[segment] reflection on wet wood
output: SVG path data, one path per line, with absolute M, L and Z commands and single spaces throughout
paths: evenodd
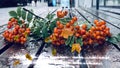
M 108 51 L 109 53 L 112 46 L 110 44 L 106 43 L 102 44 L 104 45 L 101 45 L 93 47 L 89 47 L 86 52 L 85 57 L 89 57 L 89 59 L 86 59 L 86 60 L 88 64 L 89 68 L 101 68 L 106 67 L 105 64 L 108 64 L 108 67 L 106 68 L 109 68 L 109 63 L 107 63 L 110 59 L 111 56 L 107 55 Z M 93 63 L 91 64 L 88 63 Z M 95 62 L 95 66 L 94 64 Z

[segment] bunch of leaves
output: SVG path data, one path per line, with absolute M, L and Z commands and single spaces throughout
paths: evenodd
M 74 36 L 69 36 L 67 40 L 65 41 L 65 45 L 72 47 L 72 45 L 75 43 L 79 43 L 82 47 L 83 45 L 83 39 L 81 37 L 77 38 Z
M 64 19 L 59 18 L 55 18 L 55 14 L 53 13 L 48 13 L 47 16 L 46 16 L 44 21 L 43 21 L 44 20 L 38 22 L 42 22 L 42 21 L 45 23 L 40 25 L 42 25 L 42 27 L 41 34 L 43 35 L 41 35 L 43 39 L 47 38 L 48 37 L 53 33 L 53 29 L 56 27 L 56 23 L 58 20 L 62 22 L 64 24 L 66 24 L 66 22 L 70 21 L 71 18 L 62 18 Z
M 108 41 L 109 42 L 117 45 L 120 41 L 120 33 L 119 33 L 115 36 L 108 37 L 106 41 Z
M 31 23 L 33 18 L 33 15 L 30 13 L 24 10 L 23 8 L 19 7 L 18 7 L 16 11 L 13 10 L 9 12 L 9 16 L 10 14 L 11 18 L 14 18 L 18 20 L 18 24 L 21 25 L 22 25 L 22 20 L 24 20 L 28 26 L 29 28 L 29 23 Z M 32 10 L 29 11 L 34 12 Z
M 44 18 L 46 19 L 34 18 L 32 28 L 32 32 L 33 30 L 32 36 L 36 39 L 43 38 L 44 39 L 48 37 L 52 32 L 53 29 L 56 25 L 56 19 L 54 18 L 55 14 L 54 13 L 50 14 L 48 12 L 48 15 Z

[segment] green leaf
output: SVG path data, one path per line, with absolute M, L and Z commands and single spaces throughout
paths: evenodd
M 108 41 L 112 43 L 117 44 L 118 42 L 117 38 L 115 37 L 112 37 L 108 38 Z
M 22 19 L 25 20 L 26 18 L 26 11 L 24 10 L 22 10 Z
M 22 21 L 20 20 L 18 20 L 18 24 L 21 25 L 22 25 Z
M 117 36 L 117 39 L 120 43 L 120 32 Z
M 40 30 L 42 30 L 38 27 L 34 27 L 36 28 L 32 28 L 32 34 L 33 38 L 38 39 L 41 35 Z
M 48 33 L 47 29 L 48 27 L 46 23 L 43 27 L 42 31 L 42 35 L 44 39 L 49 36 Z
M 52 20 L 54 18 L 55 14 L 49 14 L 45 17 L 49 20 Z
M 49 31 L 52 32 L 53 32 L 54 27 L 56 27 L 56 21 L 58 20 L 55 20 L 51 22 L 49 26 Z
M 18 7 L 17 9 L 17 13 L 20 18 L 21 16 L 21 7 Z
M 29 26 L 28 22 L 26 25 L 26 28 L 30 27 Z
M 10 10 L 9 15 L 13 17 L 17 17 L 17 13 L 15 11 L 11 11 Z
M 37 26 L 34 30 L 34 34 L 36 35 L 40 35 L 40 28 L 38 27 Z
M 68 22 L 72 19 L 70 18 L 66 18 L 62 19 L 59 19 L 59 21 L 63 24 L 69 23 Z
M 33 17 L 33 15 L 32 14 L 28 12 L 27 19 L 28 22 L 30 23 Z
M 73 43 L 74 45 L 75 38 L 73 35 L 72 38 L 69 45 L 71 48 Z
M 78 43 L 82 46 L 83 45 L 83 41 L 81 37 L 79 38 L 77 38 L 76 43 Z
M 65 43 L 67 45 L 69 45 L 72 38 L 72 36 L 69 36 Z

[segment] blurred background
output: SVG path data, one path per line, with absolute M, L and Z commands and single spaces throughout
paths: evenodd
M 116 8 L 120 8 L 120 0 L 0 0 L 0 7 L 11 7 L 22 6 L 26 6 L 33 3 L 31 2 L 33 1 L 45 3 L 47 3 L 49 7 L 50 6 L 59 6 L 61 4 L 67 4 L 67 5 L 68 6 L 75 7 L 79 6 L 88 7 L 94 7 L 98 5 L 99 3 L 99 7 L 103 7 Z M 69 6 L 67 3 L 68 3 L 69 1 Z M 67 2 L 65 3 L 63 2 Z
M 45 10 L 49 11 L 52 10 L 49 8 L 54 8 L 58 7 L 57 8 L 61 7 L 76 8 L 84 7 L 85 8 L 89 8 L 95 10 L 104 11 L 105 14 L 106 12 L 113 13 L 111 14 L 116 17 L 119 18 L 118 14 L 119 15 L 120 15 L 120 0 L 0 0 L 0 16 L 2 16 L 2 18 L 0 18 L 1 25 L 5 24 L 6 21 L 4 20 L 9 18 L 9 14 L 8 13 L 11 9 L 15 9 L 19 6 L 29 8 L 27 9 L 32 9 L 34 10 L 36 14 L 39 13 L 38 15 L 40 15 L 39 11 L 41 10 L 44 11 L 42 10 L 47 11 Z M 113 14 L 117 14 L 117 15 L 118 16 L 114 15 Z

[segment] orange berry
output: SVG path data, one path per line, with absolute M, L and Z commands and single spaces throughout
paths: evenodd
M 9 36 L 10 40 L 12 38 L 12 34 L 10 32 Z
M 75 15 L 72 19 L 73 21 L 77 21 L 77 17 Z
M 30 31 L 30 28 L 26 28 L 26 31 Z
M 107 27 L 104 29 L 109 31 L 111 29 Z
M 57 11 L 57 17 L 59 18 L 63 18 L 64 17 L 64 13 L 61 12 L 63 11 Z
M 14 24 L 17 25 L 18 25 L 18 22 L 15 21 Z
M 79 33 L 75 33 L 75 36 L 78 37 L 81 35 Z
M 101 27 L 99 27 L 99 30 L 102 31 L 104 29 Z
M 102 25 L 98 22 L 96 22 L 96 26 L 98 27 Z
M 15 28 L 17 30 L 21 27 L 18 25 L 16 25 Z
M 60 42 L 56 42 L 56 45 L 59 46 L 60 44 Z
M 96 39 L 99 40 L 102 38 L 99 36 L 97 36 Z
M 52 37 L 54 36 L 50 35 L 50 39 L 54 38 Z
M 101 28 L 104 29 L 107 27 L 104 25 L 102 25 Z
M 86 31 L 87 26 L 88 25 L 84 24 L 82 25 L 82 29 L 85 29 Z
M 100 31 L 96 31 L 96 35 L 100 35 Z
M 91 28 L 92 31 L 95 31 L 96 29 L 93 25 Z
M 90 30 L 87 32 L 92 33 L 95 31 Z
M 21 42 L 24 38 L 25 37 L 20 37 Z
M 8 25 L 11 25 L 13 23 L 10 21 L 9 20 Z
M 74 27 L 78 30 L 81 28 L 79 27 L 81 26 L 77 25 Z
M 66 26 L 68 29 L 70 27 L 70 23 L 67 23 Z
M 6 38 L 9 37 L 9 33 L 7 33 L 5 34 Z
M 28 34 L 30 34 L 30 31 L 24 31 Z
M 54 33 L 58 33 L 58 30 L 55 26 L 54 31 Z
M 70 25 L 73 25 L 74 23 L 74 21 L 72 19 L 70 22 Z
M 93 44 L 93 40 L 91 39 L 90 38 L 88 42 L 90 45 Z
M 14 36 L 15 35 L 17 34 L 17 30 L 15 28 L 13 31 Z
M 13 22 L 15 21 L 15 18 L 11 18 L 10 21 Z
M 90 36 L 89 32 L 86 32 L 85 34 L 88 38 Z
M 99 30 L 99 27 L 95 27 L 96 30 Z
M 70 26 L 72 32 L 73 30 L 74 32 L 74 26 Z
M 81 34 L 81 30 L 80 29 L 77 31 L 80 35 Z
M 58 21 L 56 23 L 58 27 L 61 23 L 59 22 L 61 21 Z
M 100 21 L 97 20 L 94 20 L 94 24 L 95 24 Z
M 64 28 L 64 26 L 65 25 L 61 24 L 59 26 L 60 29 Z
M 88 37 L 86 35 L 82 35 L 82 38 L 85 39 Z
M 106 25 L 106 22 L 103 20 L 99 22 L 103 25 Z
M 26 38 L 23 38 L 23 42 L 26 42 Z
M 105 34 L 102 32 L 100 32 L 100 35 L 103 36 Z
M 63 12 L 65 16 L 68 14 L 68 11 L 65 11 Z
M 82 35 L 86 33 L 87 32 L 83 29 L 82 28 L 81 33 Z
M 17 18 L 16 20 L 15 18 L 15 22 L 18 22 Z
M 108 35 L 110 32 L 107 30 L 104 32 Z
M 9 29 L 12 27 L 9 25 L 6 27 Z
M 58 37 L 58 33 L 54 33 L 55 36 Z
M 62 31 L 61 29 L 58 29 L 58 30 L 59 35 Z
M 97 36 L 94 32 L 93 35 L 95 39 Z

